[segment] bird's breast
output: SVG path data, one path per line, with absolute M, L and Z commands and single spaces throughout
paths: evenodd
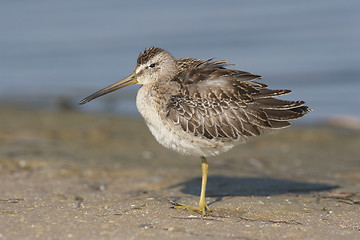
M 166 93 L 160 93 L 155 90 L 145 86 L 144 86 L 139 89 L 136 101 L 137 107 L 154 137 L 160 144 L 168 148 L 183 154 L 189 154 L 197 156 L 213 156 L 230 149 L 235 144 L 229 143 L 212 141 L 196 137 L 182 130 L 179 125 L 175 125 L 167 119 L 167 110 L 166 108 L 168 99 L 166 99 Z
M 156 91 L 152 88 L 146 86 L 142 86 L 138 91 L 136 101 L 136 105 L 138 109 L 138 110 L 143 117 L 147 124 L 154 125 L 161 122 L 162 120 L 160 116 L 161 114 L 165 114 L 165 99 L 162 99 Z
M 144 86 L 139 89 L 137 96 L 136 103 L 138 110 L 143 117 L 152 134 L 159 143 L 168 148 L 175 150 L 180 150 L 175 148 L 175 143 L 179 141 L 179 136 L 177 136 L 168 124 L 166 120 L 166 100 L 164 95 L 157 92 L 153 89 L 146 86 Z

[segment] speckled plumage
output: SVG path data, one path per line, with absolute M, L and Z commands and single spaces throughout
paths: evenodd
M 302 101 L 287 101 L 274 98 L 278 96 L 290 93 L 290 90 L 272 90 L 265 84 L 254 80 L 260 80 L 261 76 L 247 72 L 236 70 L 226 69 L 226 62 L 215 62 L 211 60 L 201 60 L 190 58 L 176 59 L 177 71 L 171 79 L 154 81 L 149 85 L 143 86 L 138 93 L 137 104 L 140 112 L 144 117 L 152 133 L 162 145 L 182 153 L 204 156 L 216 155 L 229 149 L 233 146 L 244 141 L 249 137 L 261 135 L 265 130 L 282 128 L 290 125 L 290 120 L 299 118 L 309 111 Z M 151 48 L 140 54 L 138 62 L 144 63 L 145 58 L 147 62 L 157 54 L 168 53 L 157 48 Z M 149 112 L 160 116 L 157 117 L 149 117 Z
M 163 49 L 151 47 L 140 53 L 134 72 L 129 76 L 114 84 L 98 91 L 79 102 L 83 104 L 98 97 L 131 84 L 140 84 L 141 86 L 137 94 L 136 103 L 138 109 L 152 133 L 158 142 L 166 147 L 184 154 L 189 154 L 202 157 L 202 185 L 199 206 L 194 207 L 182 204 L 176 204 L 175 208 L 183 208 L 201 212 L 203 215 L 210 210 L 205 201 L 205 193 L 208 169 L 208 165 L 205 157 L 212 156 L 227 151 L 237 144 L 244 142 L 250 137 L 257 136 L 268 130 L 283 128 L 290 125 L 290 121 L 301 117 L 310 111 L 303 101 L 288 101 L 274 98 L 292 92 L 288 90 L 272 90 L 265 84 L 260 82 L 261 76 L 240 70 L 226 69 L 229 65 L 225 62 L 217 62 L 212 59 L 202 60 L 191 58 L 176 59 L 169 53 Z

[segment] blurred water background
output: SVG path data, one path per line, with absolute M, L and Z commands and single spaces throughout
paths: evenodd
M 274 88 L 292 89 L 293 93 L 285 97 L 294 100 L 304 100 L 315 111 L 300 121 L 317 122 L 337 116 L 349 116 L 360 117 L 360 0 L 332 1 L 319 0 L 289 1 L 283 0 L 269 1 L 265 0 L 257 1 L 175 1 L 155 0 L 151 1 L 87 0 L 1 0 L 0 8 L 0 102 L 39 108 L 54 109 L 61 107 L 75 108 L 82 111 L 103 112 L 138 116 L 135 104 L 136 86 L 126 88 L 83 106 L 76 106 L 77 102 L 91 93 L 117 81 L 131 73 L 136 63 L 137 56 L 143 49 L 154 45 L 170 51 L 176 58 L 185 57 L 192 57 L 205 59 L 214 57 L 236 64 L 236 68 L 262 75 L 264 81 Z

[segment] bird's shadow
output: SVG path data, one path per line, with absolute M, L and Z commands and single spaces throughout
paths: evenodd
M 208 176 L 206 195 L 208 197 L 215 197 L 219 200 L 226 196 L 266 196 L 282 194 L 304 194 L 308 193 L 326 191 L 338 188 L 338 186 L 324 183 L 299 181 L 261 177 L 248 177 L 244 178 L 221 176 L 222 175 Z M 200 195 L 201 178 L 194 178 L 187 181 L 168 187 L 171 188 L 182 186 L 180 190 L 183 193 L 194 195 Z

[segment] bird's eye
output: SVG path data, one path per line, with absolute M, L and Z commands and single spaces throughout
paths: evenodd
M 151 63 L 153 64 L 149 65 L 150 68 L 154 68 L 155 67 L 155 63 Z

